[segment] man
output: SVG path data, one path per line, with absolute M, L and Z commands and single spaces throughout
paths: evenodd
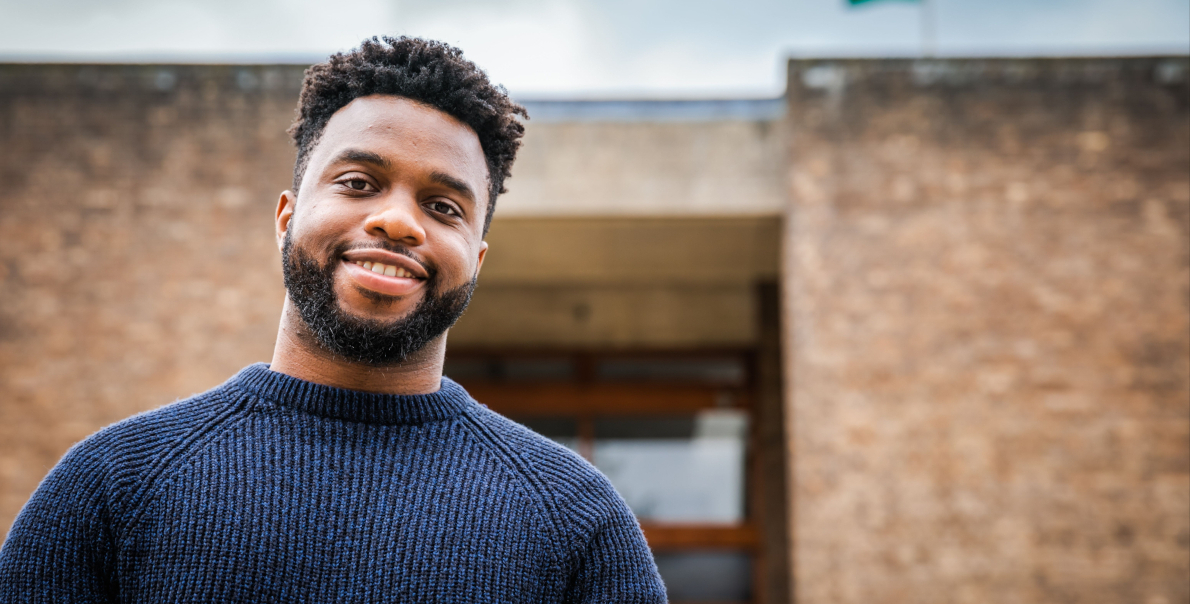
M 483 238 L 521 139 L 524 111 L 451 46 L 417 39 L 374 39 L 307 71 L 292 135 L 298 148 L 293 190 L 280 194 L 275 223 L 288 291 L 272 363 L 249 366 L 218 388 L 106 428 L 73 448 L 42 483 L 14 524 L 0 556 L 0 602 L 665 602 L 664 590 L 637 523 L 605 478 L 574 454 L 477 405 L 460 386 L 442 376 L 447 331 L 467 305 L 488 248 Z

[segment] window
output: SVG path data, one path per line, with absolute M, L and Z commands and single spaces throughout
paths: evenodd
M 752 352 L 744 350 L 699 352 L 605 353 L 450 351 L 444 373 L 464 385 L 478 401 L 581 454 L 607 475 L 641 522 L 673 602 L 752 602 L 755 590 L 758 531 L 749 511 L 754 388 Z

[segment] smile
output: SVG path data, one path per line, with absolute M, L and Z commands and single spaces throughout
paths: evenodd
M 410 278 L 416 278 L 412 273 L 408 272 L 403 268 L 390 265 L 386 265 L 378 262 L 375 263 L 367 261 L 354 261 L 354 264 L 361 266 L 375 273 L 391 277 Z
M 426 282 L 425 278 L 415 276 L 411 269 L 373 261 L 344 259 L 342 263 L 349 277 L 359 287 L 377 293 L 389 296 L 405 296 L 415 292 L 424 286 Z

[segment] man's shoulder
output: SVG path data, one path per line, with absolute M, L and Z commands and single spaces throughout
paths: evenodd
M 165 445 L 176 444 L 181 436 L 203 427 L 228 411 L 235 401 L 231 400 L 232 395 L 225 384 L 204 392 L 195 394 L 131 416 L 102 428 L 79 444 L 103 448 L 132 446 L 145 447 L 155 443 Z
M 56 471 L 80 470 L 92 474 L 98 472 L 117 482 L 133 479 L 133 475 L 161 466 L 170 459 L 176 458 L 178 453 L 202 440 L 204 435 L 213 433 L 237 407 L 225 384 L 217 387 L 129 417 L 102 428 L 76 444 L 67 452 L 57 466 Z
M 532 489 L 558 507 L 570 508 L 577 504 L 614 513 L 627 506 L 605 476 L 589 462 L 574 451 L 536 432 L 481 405 L 474 405 L 466 415 L 478 438 L 487 441 L 494 453 L 503 458 L 510 469 L 520 475 Z
M 200 446 L 208 436 L 217 432 L 219 424 L 230 415 L 227 411 L 243 406 L 227 398 L 224 386 L 216 388 L 122 420 L 101 429 L 71 447 L 40 484 L 33 500 L 57 502 L 73 509 L 89 509 L 104 502 L 101 507 L 108 510 L 114 520 L 128 518 L 151 493 L 177 462 L 186 458 L 186 452 Z
M 564 566 L 572 570 L 595 567 L 611 559 L 622 572 L 626 565 L 634 568 L 633 573 L 644 576 L 655 585 L 657 593 L 663 593 L 638 524 L 627 504 L 601 472 L 575 452 L 534 432 L 528 428 L 479 405 L 473 405 L 464 416 L 479 438 L 487 440 L 490 445 L 521 478 L 528 491 L 536 494 L 545 524 L 553 528 L 548 532 L 561 553 Z

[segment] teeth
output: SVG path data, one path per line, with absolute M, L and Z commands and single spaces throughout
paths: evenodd
M 372 272 L 392 277 L 407 278 L 415 278 L 413 273 L 402 268 L 368 261 L 352 261 L 356 264 Z

